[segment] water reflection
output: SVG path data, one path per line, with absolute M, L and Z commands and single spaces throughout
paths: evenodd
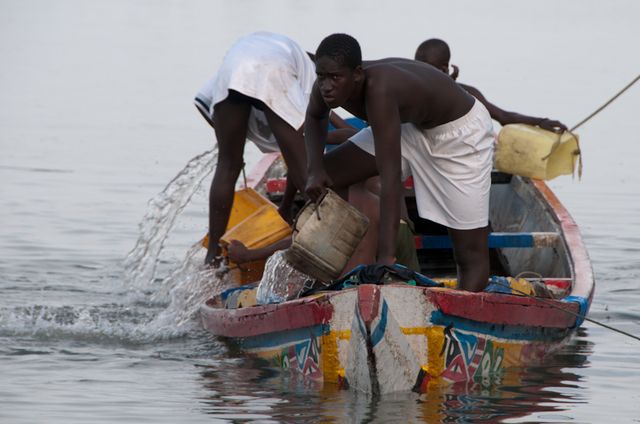
M 332 385 L 320 387 L 298 378 L 266 368 L 262 362 L 249 358 L 236 357 L 233 361 L 202 368 L 199 375 L 207 396 L 201 400 L 204 412 L 222 420 L 249 422 L 335 422 L 366 423 L 423 422 L 464 423 L 566 421 L 562 414 L 576 404 L 588 402 L 589 398 L 580 369 L 589 365 L 588 359 L 593 350 L 593 343 L 585 339 L 585 330 L 580 330 L 577 338 L 550 358 L 544 366 L 509 369 L 486 385 L 472 382 L 443 386 L 431 387 L 426 394 L 400 393 L 376 397 L 339 389 Z M 241 354 L 235 351 L 232 356 Z

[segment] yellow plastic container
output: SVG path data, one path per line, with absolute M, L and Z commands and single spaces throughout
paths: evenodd
M 495 156 L 495 166 L 498 171 L 538 179 L 549 180 L 561 175 L 573 174 L 580 155 L 579 142 L 577 135 L 567 132 L 562 135 L 533 126 L 522 124 L 510 124 L 504 126 L 499 133 Z
M 274 243 L 290 235 L 292 231 L 290 227 L 280 215 L 274 205 L 262 205 L 253 212 L 223 234 L 220 241 L 223 246 L 227 245 L 233 240 L 237 240 L 241 242 L 248 248 L 252 249 L 265 247 Z
M 228 230 L 232 228 L 252 214 L 258 209 L 263 206 L 268 205 L 275 207 L 270 201 L 251 188 L 247 187 L 235 192 L 232 208 L 228 224 L 226 229 Z
M 251 188 L 247 187 L 235 192 L 229 219 L 226 229 L 227 231 L 234 227 L 262 206 L 267 205 L 271 205 L 275 207 L 270 201 Z M 207 233 L 201 243 L 207 249 L 209 240 Z
M 246 188 L 238 191 L 234 194 L 234 201 L 226 231 L 220 239 L 220 243 L 223 248 L 223 255 L 227 256 L 226 246 L 233 240 L 237 240 L 243 243 L 248 249 L 263 248 L 291 235 L 292 231 L 288 223 L 280 216 L 275 205 L 251 188 Z M 240 284 L 244 284 L 260 280 L 264 269 L 265 259 L 241 264 L 229 263 L 230 273 L 233 279 Z M 208 233 L 202 241 L 204 247 L 208 247 Z

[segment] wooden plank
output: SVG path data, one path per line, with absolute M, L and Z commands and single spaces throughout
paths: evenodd
M 489 248 L 522 248 L 545 247 L 552 247 L 556 245 L 559 239 L 559 234 L 552 232 L 523 232 L 511 233 L 498 232 L 489 234 Z M 452 248 L 452 241 L 448 235 L 442 235 L 438 236 L 415 236 L 416 249 L 447 249 Z

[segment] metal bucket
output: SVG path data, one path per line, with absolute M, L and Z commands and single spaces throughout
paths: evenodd
M 339 277 L 345 266 L 366 232 L 369 222 L 367 217 L 331 190 L 328 191 L 318 203 L 308 203 L 300 212 L 295 223 L 291 247 L 285 251 L 285 259 L 296 269 L 320 281 L 327 282 Z

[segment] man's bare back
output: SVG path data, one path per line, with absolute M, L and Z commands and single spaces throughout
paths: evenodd
M 379 60 L 363 62 L 364 79 L 365 83 L 362 90 L 357 97 L 348 100 L 342 107 L 354 115 L 366 121 L 370 121 L 367 111 L 370 104 L 382 101 L 392 103 L 398 108 L 400 123 L 412 123 L 424 129 L 429 129 L 464 116 L 471 108 L 474 102 L 473 98 L 453 81 L 431 66 L 416 61 L 400 58 L 387 58 Z M 323 73 L 332 74 L 336 70 L 331 68 L 332 64 L 320 61 L 315 68 L 320 79 Z

